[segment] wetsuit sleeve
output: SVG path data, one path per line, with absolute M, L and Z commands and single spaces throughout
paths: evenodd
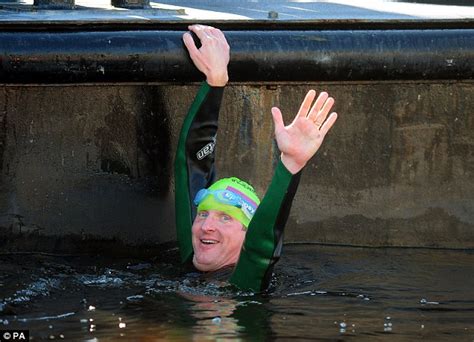
M 271 278 L 274 265 L 279 260 L 283 242 L 283 236 L 284 228 L 290 212 L 292 202 L 298 186 L 301 172 L 293 176 L 280 161 L 278 164 L 270 185 L 251 222 L 250 222 L 242 250 L 236 267 L 230 279 L 230 282 L 241 289 L 250 290 L 257 292 L 263 291 L 268 288 Z
M 190 260 L 193 252 L 191 227 L 196 214 L 196 209 L 193 203 L 194 197 L 198 191 L 211 185 L 215 177 L 215 169 L 214 165 L 215 155 L 215 146 L 218 123 L 218 116 L 224 87 L 212 87 L 205 82 L 203 82 L 188 112 L 181 129 L 175 160 L 175 211 L 177 236 L 182 263 Z

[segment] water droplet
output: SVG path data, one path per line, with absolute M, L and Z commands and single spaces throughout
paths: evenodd
M 88 311 L 93 311 L 97 308 L 96 307 L 91 305 L 88 307 Z
M 422 304 L 426 304 L 427 302 L 427 300 L 423 298 L 423 299 L 420 300 L 421 305 Z
M 212 323 L 216 324 L 220 324 L 221 323 L 221 319 L 220 317 L 216 317 L 212 319 Z
M 339 324 L 341 328 L 346 328 L 347 326 L 348 325 L 344 322 L 342 322 Z
M 119 323 L 119 328 L 121 328 L 121 329 L 126 327 L 126 323 L 122 322 Z

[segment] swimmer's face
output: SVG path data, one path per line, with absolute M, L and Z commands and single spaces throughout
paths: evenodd
M 193 263 L 196 268 L 201 271 L 214 271 L 229 265 L 235 265 L 239 257 L 241 248 L 245 238 L 246 231 L 241 223 L 224 212 L 216 210 L 208 210 L 206 211 L 200 211 L 197 215 L 192 227 L 192 243 L 194 252 Z

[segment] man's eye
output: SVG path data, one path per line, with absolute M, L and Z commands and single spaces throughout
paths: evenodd
M 233 218 L 228 215 L 222 215 L 221 218 L 222 221 L 225 222 L 230 222 L 232 219 Z
M 198 212 L 197 216 L 200 218 L 207 218 L 209 214 L 208 213 L 207 211 L 202 211 Z

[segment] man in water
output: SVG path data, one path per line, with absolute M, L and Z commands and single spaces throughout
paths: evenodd
M 218 116 L 224 88 L 228 81 L 227 67 L 230 59 L 229 46 L 223 33 L 219 30 L 209 26 L 193 25 L 188 28 L 201 41 L 201 47 L 197 47 L 190 32 L 183 34 L 183 41 L 195 66 L 206 76 L 186 117 L 181 130 L 175 162 L 175 181 L 177 234 L 182 262 L 192 262 L 196 269 L 203 272 L 226 272 L 230 283 L 241 289 L 258 292 L 266 290 L 270 282 L 274 265 L 280 257 L 283 240 L 283 231 L 299 181 L 301 171 L 320 147 L 326 135 L 337 119 L 337 113 L 329 113 L 335 101 L 324 92 L 320 93 L 316 100 L 316 91 L 309 90 L 293 122 L 284 127 L 281 111 L 276 107 L 271 108 L 275 129 L 275 139 L 282 154 L 269 187 L 261 203 L 252 186 L 236 177 L 222 179 L 214 183 L 215 173 L 214 163 Z

